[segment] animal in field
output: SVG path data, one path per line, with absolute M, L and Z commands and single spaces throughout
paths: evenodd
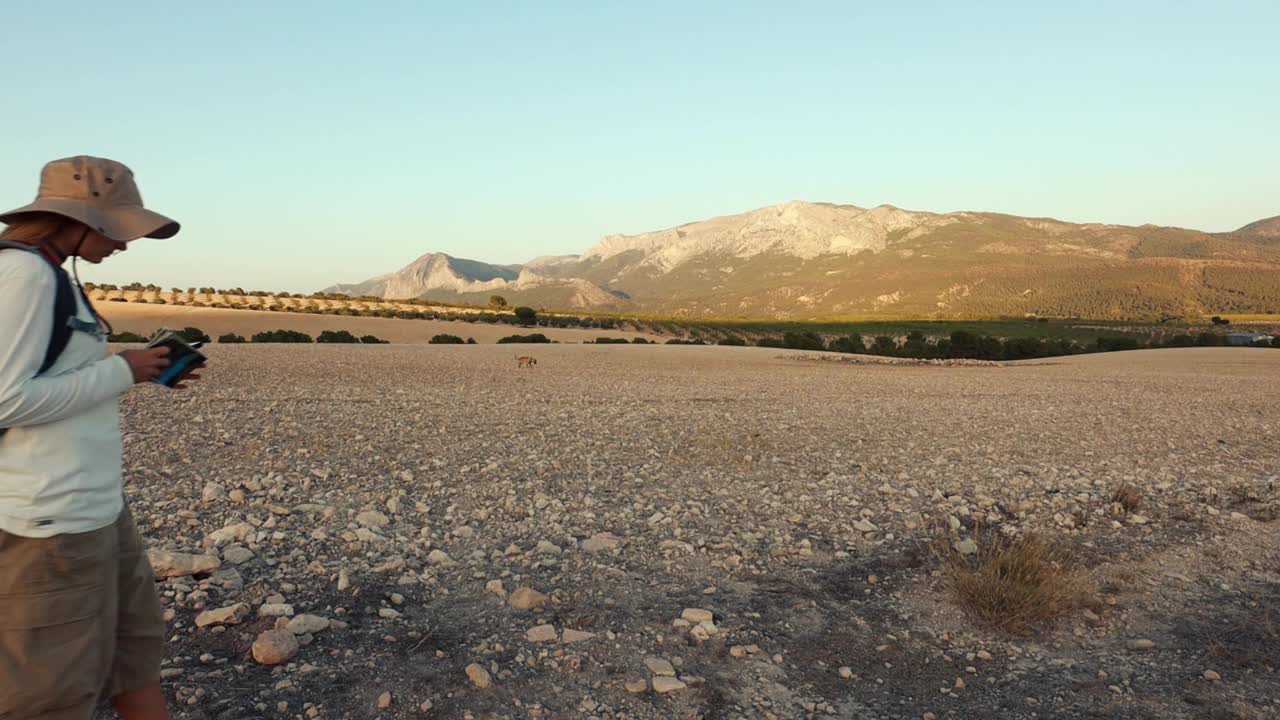
M 530 368 L 537 365 L 537 360 L 530 356 L 518 356 L 516 357 L 518 368 Z

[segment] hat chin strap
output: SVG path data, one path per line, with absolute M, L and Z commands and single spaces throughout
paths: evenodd
M 108 336 L 114 335 L 114 330 L 109 321 L 96 310 L 84 289 L 84 287 L 78 276 L 78 268 L 77 263 L 81 249 L 90 231 L 86 226 L 72 253 L 72 276 L 79 292 L 86 305 L 98 321 L 104 328 Z

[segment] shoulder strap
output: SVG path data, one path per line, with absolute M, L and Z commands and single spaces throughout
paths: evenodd
M 45 260 L 54 273 L 56 286 L 52 330 L 48 346 L 38 374 L 43 374 L 51 368 L 68 344 L 72 334 L 70 322 L 75 316 L 77 310 L 73 285 L 65 270 L 48 261 L 39 250 L 30 246 L 10 241 L 0 241 L 0 250 L 13 249 L 35 253 Z

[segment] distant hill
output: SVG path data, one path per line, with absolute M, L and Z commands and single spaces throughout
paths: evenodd
M 1275 242 L 1280 241 L 1280 216 L 1276 216 L 1248 224 L 1236 231 L 1235 235 Z
M 984 212 L 929 213 L 883 205 L 873 208 L 797 201 L 642 234 L 606 236 L 582 255 L 539 258 L 525 265 L 495 266 L 436 253 L 423 256 L 399 271 L 353 285 L 336 285 L 325 291 L 390 298 L 429 297 L 446 301 L 486 302 L 490 294 L 501 294 L 510 302 L 553 308 L 595 308 L 671 315 L 792 319 L 849 316 L 890 316 L 1041 315 L 1063 317 L 1117 318 L 1228 312 L 1280 312 L 1280 244 L 1269 241 L 1280 233 L 1280 217 L 1253 223 L 1233 233 L 1210 233 L 1173 227 L 1081 224 Z

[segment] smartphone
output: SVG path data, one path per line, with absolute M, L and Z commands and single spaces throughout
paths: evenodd
M 206 356 L 198 350 L 203 343 L 189 343 L 172 331 L 162 331 L 147 344 L 146 348 L 165 347 L 169 349 L 168 359 L 171 363 L 152 382 L 172 388 L 181 381 L 193 370 L 195 366 L 207 360 Z

